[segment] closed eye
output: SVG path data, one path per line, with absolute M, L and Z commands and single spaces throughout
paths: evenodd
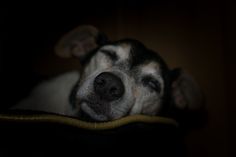
M 152 90 L 153 90 L 159 93 L 161 92 L 161 86 L 159 81 L 150 76 L 147 76 L 143 78 L 142 81 L 143 85 L 146 86 Z
M 116 55 L 115 51 L 102 49 L 99 51 L 101 52 L 107 56 L 112 60 L 114 61 L 118 60 L 118 56 Z

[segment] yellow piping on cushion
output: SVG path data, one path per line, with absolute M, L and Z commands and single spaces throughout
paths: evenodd
M 32 122 L 51 122 L 56 123 L 63 124 L 79 128 L 90 130 L 105 130 L 112 129 L 125 125 L 132 123 L 138 122 L 147 123 L 153 123 L 168 124 L 173 125 L 177 127 L 178 123 L 174 120 L 169 118 L 156 116 L 139 115 L 135 115 L 129 116 L 115 120 L 107 122 L 86 122 L 75 118 L 57 115 L 49 114 L 44 114 L 24 115 L 0 114 L 0 120 L 11 121 Z

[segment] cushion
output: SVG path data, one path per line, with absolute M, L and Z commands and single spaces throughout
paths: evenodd
M 124 154 L 139 155 L 144 152 L 147 156 L 155 154 L 158 156 L 183 156 L 185 151 L 183 140 L 178 124 L 175 120 L 169 118 L 156 116 L 137 115 L 129 116 L 117 120 L 106 122 L 88 122 L 82 121 L 74 117 L 71 117 L 48 113 L 31 111 L 23 111 L 17 110 L 15 111 L 7 111 L 0 114 L 0 123 L 1 129 L 0 138 L 3 144 L 5 145 L 0 148 L 1 153 L 5 153 L 7 155 L 26 155 L 41 156 L 47 154 L 60 155 L 66 153 L 67 155 L 73 153 L 77 154 L 107 156 L 120 155 L 124 156 Z

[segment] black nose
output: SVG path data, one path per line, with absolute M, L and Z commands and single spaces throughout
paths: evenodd
M 109 72 L 103 72 L 96 77 L 94 81 L 94 87 L 95 93 L 103 99 L 107 101 L 112 101 L 117 99 L 121 97 L 124 93 L 124 86 L 120 78 L 113 74 Z

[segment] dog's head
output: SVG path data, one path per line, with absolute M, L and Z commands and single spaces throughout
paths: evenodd
M 91 26 L 81 26 L 66 35 L 59 43 L 56 48 L 56 52 L 59 56 L 66 57 L 70 57 L 75 56 L 79 58 L 84 68 L 83 68 L 80 79 L 74 90 L 72 97 L 76 100 L 73 105 L 79 109 L 79 116 L 85 116 L 90 119 L 97 121 L 105 121 L 117 119 L 127 115 L 140 114 L 152 115 L 167 114 L 170 108 L 189 109 L 191 110 L 200 108 L 202 104 L 202 95 L 198 87 L 191 77 L 187 75 L 180 69 L 170 70 L 162 58 L 155 52 L 147 48 L 141 43 L 138 41 L 130 39 L 126 39 L 113 42 L 107 40 L 107 38 L 95 28 Z

